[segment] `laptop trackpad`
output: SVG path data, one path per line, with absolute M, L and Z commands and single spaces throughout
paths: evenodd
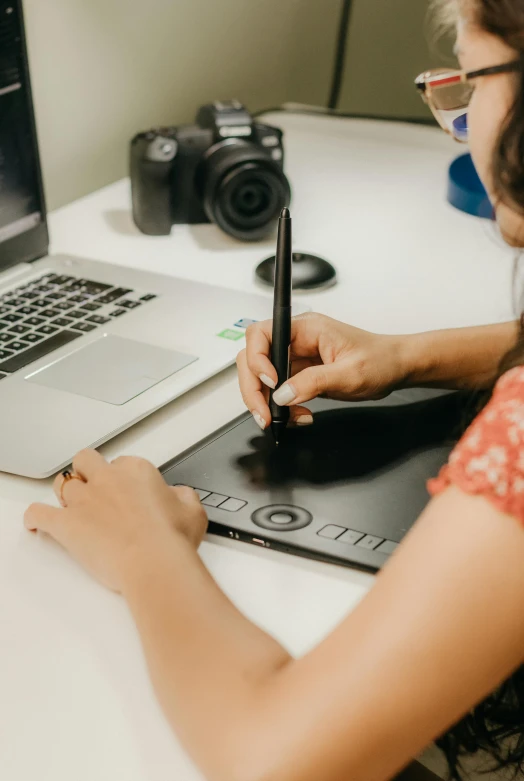
M 116 405 L 122 405 L 198 359 L 194 356 L 116 336 L 109 335 L 87 345 L 59 360 L 54 364 L 26 377 L 27 381 Z

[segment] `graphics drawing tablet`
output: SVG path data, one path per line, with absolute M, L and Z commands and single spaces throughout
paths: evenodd
M 190 485 L 197 490 L 210 519 L 209 532 L 261 546 L 315 559 L 375 571 L 381 568 L 417 519 L 429 500 L 426 484 L 428 479 L 437 475 L 468 421 L 473 418 L 476 401 L 472 394 L 418 389 L 396 391 L 383 401 L 344 403 L 318 399 L 310 404 L 315 420 L 311 427 L 288 429 L 284 442 L 276 449 L 270 431 L 262 433 L 249 414 L 239 417 L 160 469 L 169 485 Z

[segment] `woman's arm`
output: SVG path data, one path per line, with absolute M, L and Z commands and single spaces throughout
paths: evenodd
M 226 781 L 387 781 L 432 741 L 492 691 L 524 661 L 524 530 L 515 520 L 498 512 L 488 501 L 451 488 L 433 502 L 380 576 L 371 592 L 334 633 L 304 658 L 295 661 L 275 642 L 236 611 L 205 570 L 193 546 L 174 537 L 170 546 L 137 549 L 127 559 L 123 589 L 140 631 L 155 687 L 170 721 L 209 780 Z
M 501 324 L 427 332 L 402 337 L 400 345 L 402 356 L 402 364 L 405 368 L 405 386 L 419 386 L 468 389 L 490 388 L 498 373 L 499 364 L 504 355 L 516 345 L 520 326 L 516 321 Z

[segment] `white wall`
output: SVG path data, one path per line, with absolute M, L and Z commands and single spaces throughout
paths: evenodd
M 137 131 L 158 123 L 191 121 L 198 106 L 212 99 L 237 96 L 253 107 L 278 104 L 289 97 L 289 87 L 296 55 L 293 31 L 302 8 L 300 0 L 107 0 L 25 0 L 35 101 L 49 207 L 55 206 L 122 176 L 126 170 L 128 139 Z
M 449 42 L 433 40 L 435 27 L 428 15 L 428 0 L 354 0 L 351 22 L 351 31 L 348 42 L 346 67 L 339 109 L 347 111 L 405 117 L 428 117 L 428 112 L 414 86 L 414 80 L 419 73 L 434 65 L 449 64 Z M 328 96 L 334 54 L 333 50 L 341 4 L 338 0 L 309 0 L 301 4 L 307 8 L 302 28 L 307 31 L 303 42 L 297 42 L 300 64 L 292 90 L 299 101 L 325 103 Z M 309 41 L 316 36 L 317 45 L 310 50 Z M 306 73 L 308 78 L 300 79 L 300 72 Z
M 46 188 L 50 209 L 117 179 L 127 172 L 128 141 L 135 132 L 155 124 L 189 122 L 201 103 L 218 98 L 239 97 L 253 110 L 291 100 L 324 104 L 328 95 L 340 0 L 129 0 L 25 0 L 31 67 Z M 427 0 L 357 0 L 341 109 L 418 115 L 425 112 L 411 84 L 414 76 L 429 60 L 423 40 L 423 20 Z

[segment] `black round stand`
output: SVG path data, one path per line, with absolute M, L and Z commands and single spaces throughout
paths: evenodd
M 329 287 L 337 283 L 336 271 L 332 264 L 320 257 L 309 253 L 298 252 L 293 254 L 293 290 L 314 290 Z M 256 276 L 259 281 L 268 286 L 274 287 L 275 263 L 275 256 L 273 255 L 260 263 L 256 269 Z

